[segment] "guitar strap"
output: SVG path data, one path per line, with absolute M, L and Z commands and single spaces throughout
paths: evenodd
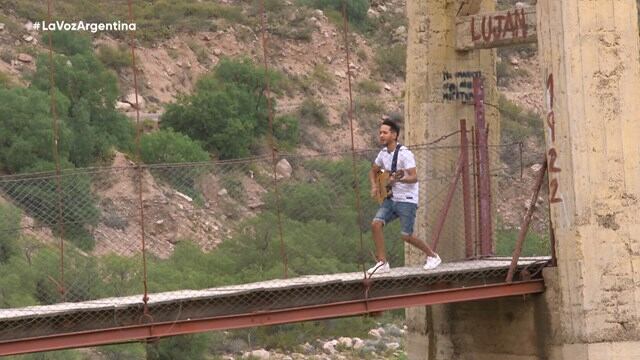
M 397 162 L 399 150 L 402 145 L 399 143 L 398 142 L 394 152 L 394 153 L 391 166 L 391 174 L 395 173 L 397 169 Z
M 400 148 L 402 145 L 398 143 L 394 151 L 390 172 L 391 176 L 392 175 L 396 172 L 397 168 L 397 161 L 398 155 Z M 388 192 L 387 198 L 392 198 L 392 194 L 390 190 L 390 187 L 388 187 L 389 191 Z

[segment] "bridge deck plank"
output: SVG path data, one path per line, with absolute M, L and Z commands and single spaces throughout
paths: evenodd
M 321 286 L 336 283 L 348 283 L 363 282 L 363 272 L 354 272 L 318 275 L 309 275 L 287 279 L 279 279 L 198 290 L 182 290 L 149 294 L 149 306 L 178 302 L 245 294 L 262 291 L 284 290 L 309 286 Z M 49 305 L 34 306 L 19 308 L 0 309 L 0 322 L 30 318 L 46 317 L 81 312 L 138 307 L 143 305 L 142 294 L 130 296 L 106 298 L 80 302 L 68 302 Z M 451 262 L 445 262 L 436 269 L 428 271 L 424 270 L 420 267 L 402 267 L 392 268 L 390 273 L 374 275 L 373 280 L 385 280 L 400 279 L 408 277 L 437 278 L 446 275 L 464 275 L 472 272 L 508 269 L 511 259 L 507 257 L 493 257 L 488 259 Z M 531 257 L 519 259 L 518 267 L 524 267 L 537 263 L 550 261 L 550 257 Z

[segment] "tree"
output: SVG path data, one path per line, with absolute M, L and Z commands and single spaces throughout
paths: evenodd
M 264 71 L 257 68 L 248 59 L 238 60 L 222 59 L 212 73 L 206 75 L 197 82 L 194 93 L 180 98 L 176 103 L 169 105 L 161 120 L 161 127 L 171 128 L 202 142 L 206 149 L 215 152 L 222 159 L 236 158 L 249 155 L 251 147 L 257 139 L 268 130 L 267 102 L 264 93 L 266 85 Z M 270 74 L 274 91 L 278 91 L 280 75 Z
M 21 215 L 18 209 L 10 205 L 0 203 L 0 264 L 8 262 L 9 259 L 18 252 L 16 240 L 19 235 L 19 227 Z
M 50 97 L 46 92 L 35 89 L 18 88 L 0 89 L 0 133 L 3 139 L 0 143 L 0 168 L 10 173 L 24 172 L 35 164 L 42 161 L 54 162 L 53 153 L 53 126 L 50 111 Z M 56 91 L 56 106 L 62 114 L 58 120 L 60 141 L 58 150 L 61 159 L 68 157 L 70 133 L 66 125 L 64 114 L 69 106 L 68 98 Z
M 209 160 L 209 155 L 199 144 L 187 136 L 180 133 L 175 132 L 171 129 L 163 129 L 150 134 L 145 134 L 141 139 L 141 156 L 143 161 L 148 164 L 167 163 L 200 162 Z
M 58 115 L 66 119 L 67 127 L 71 130 L 69 156 L 69 160 L 76 166 L 81 167 L 91 165 L 97 160 L 106 158 L 111 148 L 115 146 L 125 150 L 131 149 L 133 142 L 133 126 L 127 118 L 115 110 L 115 103 L 119 93 L 116 76 L 110 71 L 97 59 L 93 53 L 68 51 L 73 55 L 56 55 L 53 62 L 54 80 L 54 86 L 69 100 L 69 107 L 58 110 Z M 37 69 L 32 82 L 32 87 L 49 92 L 51 64 L 46 56 L 40 56 L 37 61 Z
M 81 32 L 67 31 L 49 31 L 44 33 L 42 37 L 43 43 L 48 44 L 50 36 L 51 38 L 52 47 L 56 52 L 70 56 L 78 54 L 92 54 L 92 42 L 91 37 Z
M 156 132 L 144 135 L 141 140 L 141 156 L 143 161 L 148 164 L 186 163 L 197 162 L 204 162 L 209 160 L 209 154 L 201 147 L 199 143 L 192 140 L 187 136 L 183 134 L 175 132 L 171 129 L 163 129 Z M 194 164 L 180 169 L 179 173 L 174 172 L 172 167 L 152 167 L 151 171 L 157 176 L 162 178 L 172 185 L 176 189 L 190 196 L 195 197 L 199 196 L 200 192 L 196 190 L 196 182 L 199 177 L 207 171 L 211 169 L 211 164 Z

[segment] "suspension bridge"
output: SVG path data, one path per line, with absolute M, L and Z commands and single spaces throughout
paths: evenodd
M 0 309 L 0 351 L 3 355 L 144 340 L 196 332 L 249 327 L 376 313 L 391 309 L 541 293 L 545 286 L 540 271 L 553 261 L 550 257 L 518 258 L 531 213 L 525 215 L 518 248 L 513 257 L 498 257 L 482 253 L 482 228 L 493 225 L 480 223 L 479 186 L 465 188 L 478 180 L 480 166 L 468 152 L 480 152 L 480 148 L 466 143 L 468 130 L 462 129 L 427 145 L 411 146 L 419 169 L 432 169 L 419 174 L 430 190 L 422 195 L 421 207 L 439 202 L 444 208 L 427 214 L 429 241 L 435 249 L 441 241 L 463 242 L 467 251 L 466 258 L 448 259 L 437 269 L 428 271 L 405 265 L 403 252 L 396 234 L 389 234 L 391 273 L 368 276 L 363 271 L 373 260 L 367 226 L 358 226 L 357 215 L 365 208 L 375 209 L 375 205 L 362 194 L 358 197 L 361 209 L 357 210 L 354 184 L 360 184 L 362 193 L 368 194 L 366 171 L 376 150 L 364 150 L 306 156 L 279 154 L 278 161 L 287 160 L 292 168 L 312 172 L 284 178 L 272 172 L 270 157 L 212 163 L 150 165 L 85 169 L 66 172 L 5 176 L 0 179 L 1 194 L 33 220 L 1 230 L 22 232 L 39 239 L 43 246 L 54 248 L 60 237 L 50 230 L 64 225 L 70 232 L 74 225 L 50 213 L 59 206 L 77 212 L 73 221 L 84 224 L 96 238 L 96 250 L 109 244 L 111 253 L 131 260 L 131 266 L 117 273 L 110 270 L 99 270 L 89 278 L 83 276 L 89 266 L 82 258 L 89 255 L 60 247 L 58 253 L 59 267 L 37 269 L 33 275 L 44 279 L 37 290 L 49 288 L 42 300 L 50 304 Z M 229 176 L 251 178 L 248 173 L 265 186 L 275 183 L 288 192 L 294 192 L 313 178 L 313 187 L 328 191 L 339 200 L 319 214 L 314 207 L 288 209 L 277 201 L 267 202 L 258 212 L 283 212 L 285 217 L 314 220 L 317 216 L 328 218 L 333 213 L 351 214 L 352 230 L 314 245 L 352 265 L 351 272 L 315 273 L 304 265 L 310 257 L 289 253 L 298 234 L 279 233 L 277 223 L 242 225 L 247 236 L 244 251 L 257 251 L 268 257 L 275 256 L 276 274 L 264 275 L 266 269 L 252 268 L 248 277 L 266 280 L 219 286 L 156 292 L 147 288 L 148 279 L 172 252 L 166 239 L 168 218 L 189 219 L 191 227 L 215 214 L 218 209 L 240 206 L 241 199 L 206 190 L 204 179 L 222 179 Z M 521 182 L 519 169 L 489 168 L 485 176 L 502 177 L 510 184 Z M 129 224 L 120 229 L 114 224 L 90 223 L 93 206 L 103 219 L 123 219 Z M 518 152 L 519 144 L 485 147 L 488 157 L 499 157 L 502 152 Z M 438 173 L 430 162 L 445 162 L 452 158 L 459 159 L 453 173 Z M 206 247 L 208 234 L 175 230 L 169 236 L 190 236 Z M 135 295 L 138 287 L 124 286 L 122 278 L 131 276 L 145 285 L 147 292 Z M 341 176 L 321 171 L 328 164 L 347 170 Z M 364 243 L 353 239 L 351 249 L 341 244 L 345 236 L 365 237 Z M 176 189 L 201 197 L 205 203 L 197 206 L 191 198 Z M 126 234 L 138 234 L 145 233 L 144 243 L 126 238 Z M 252 265 L 238 258 L 235 269 L 250 269 Z M 36 197 L 37 193 L 47 189 L 60 196 Z M 349 174 L 352 162 L 361 170 L 359 174 Z M 450 214 L 468 214 L 471 218 L 461 219 Z M 78 192 L 79 184 L 87 184 L 86 192 Z M 538 199 L 536 189 L 530 189 L 533 199 Z M 537 173 L 540 181 L 545 171 L 541 168 Z M 150 256 L 157 260 L 151 263 L 143 260 Z M 94 291 L 104 286 L 111 291 Z M 138 209 L 148 209 L 140 215 Z
M 460 129 L 428 144 L 410 146 L 416 157 L 421 190 L 421 208 L 441 204 L 437 211 L 427 211 L 424 221 L 431 245 L 435 250 L 440 242 L 464 243 L 465 257 L 458 259 L 446 258 L 439 268 L 429 271 L 405 263 L 403 247 L 390 252 L 391 273 L 367 276 L 364 270 L 370 262 L 367 209 L 376 207 L 368 199 L 366 172 L 377 149 L 355 149 L 353 142 L 353 105 L 350 98 L 349 117 L 352 141 L 351 150 L 310 156 L 278 153 L 273 142 L 270 156 L 193 164 L 137 164 L 117 167 L 62 170 L 58 160 L 56 172 L 0 176 L 0 196 L 24 214 L 19 223 L 8 224 L 0 231 L 38 240 L 25 247 L 25 274 L 38 278 L 36 288 L 38 305 L 0 308 L 0 355 L 5 355 L 148 340 L 174 335 L 376 313 L 393 309 L 543 293 L 545 287 L 540 271 L 555 262 L 553 257 L 519 257 L 546 167 L 539 171 L 536 187 L 530 190 L 533 201 L 524 217 L 513 257 L 494 257 L 495 225 L 491 203 L 492 177 L 518 178 L 517 172 L 498 166 L 502 152 L 517 153 L 521 144 L 489 145 L 483 114 L 483 90 L 481 80 L 474 78 L 473 95 L 477 115 L 472 130 L 461 120 Z M 164 260 L 170 259 L 180 237 L 190 238 L 213 254 L 230 233 L 244 238 L 249 244 L 236 252 L 237 258 L 224 258 L 224 262 L 236 262 L 248 281 L 220 285 L 219 279 L 210 279 L 211 286 L 156 292 L 149 282 Z M 320 219 L 326 222 L 351 215 L 351 227 L 338 229 L 316 246 L 336 257 L 342 271 L 315 272 L 323 265 L 305 267 L 312 259 L 300 253 L 289 252 L 300 233 L 284 231 L 285 216 L 301 223 Z M 309 184 L 331 201 L 325 209 L 315 202 L 288 210 L 284 197 Z M 261 212 L 276 215 L 249 225 L 226 214 L 247 209 L 247 196 L 256 201 L 254 212 L 244 217 L 260 219 Z M 242 262 L 241 252 L 256 251 L 273 261 L 281 271 Z M 91 258 L 113 256 L 131 265 L 120 272 L 93 264 Z M 95 246 L 71 246 L 74 240 L 88 237 L 95 241 Z M 284 160 L 295 172 L 284 176 L 276 169 Z M 264 66 L 268 69 L 265 27 L 262 13 Z M 210 224 L 223 214 L 230 228 L 225 234 L 220 223 Z M 40 256 L 47 257 L 47 266 L 32 266 Z M 349 67 L 349 45 L 345 36 L 346 63 Z M 347 15 L 343 12 L 345 34 L 348 30 Z M 269 104 L 270 129 L 274 111 Z M 347 240 L 351 246 L 348 250 L 339 242 Z

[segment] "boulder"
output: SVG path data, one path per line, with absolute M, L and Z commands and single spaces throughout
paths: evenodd
M 136 94 L 134 93 L 130 93 L 130 94 L 126 96 L 125 101 L 126 102 L 130 104 L 134 108 L 136 108 Z M 137 109 L 139 110 L 144 108 L 145 106 L 145 101 L 143 97 L 139 94 L 138 93 L 137 100 Z
M 18 54 L 17 58 L 20 62 L 27 63 L 32 63 L 33 61 L 33 57 L 30 55 L 25 53 L 22 53 Z
M 330 340 L 332 341 L 325 342 L 322 346 L 323 351 L 327 354 L 334 354 L 338 351 L 335 348 L 335 347 L 338 343 L 338 341 L 336 340 Z
M 387 350 L 396 350 L 400 348 L 400 344 L 396 342 L 392 342 L 390 343 L 386 343 L 385 346 Z
M 116 110 L 125 111 L 127 111 L 131 109 L 132 108 L 131 104 L 130 104 L 126 102 L 117 101 L 115 106 Z
M 292 174 L 292 168 L 289 162 L 285 159 L 281 159 L 276 165 L 276 173 L 278 177 L 285 178 L 290 178 Z
M 352 339 L 348 337 L 341 337 L 338 339 L 338 343 L 342 346 L 346 348 L 352 348 L 353 346 L 353 339 Z
M 377 339 L 380 339 L 382 337 L 383 333 L 380 332 L 380 329 L 372 329 L 368 332 L 368 336 L 369 335 Z
M 270 358 L 270 352 L 264 349 L 258 349 L 250 352 L 247 352 L 243 354 L 243 358 L 249 358 L 256 359 L 265 360 Z
M 367 16 L 371 18 L 377 18 L 381 15 L 379 13 L 371 8 L 369 8 L 369 10 L 367 12 Z

